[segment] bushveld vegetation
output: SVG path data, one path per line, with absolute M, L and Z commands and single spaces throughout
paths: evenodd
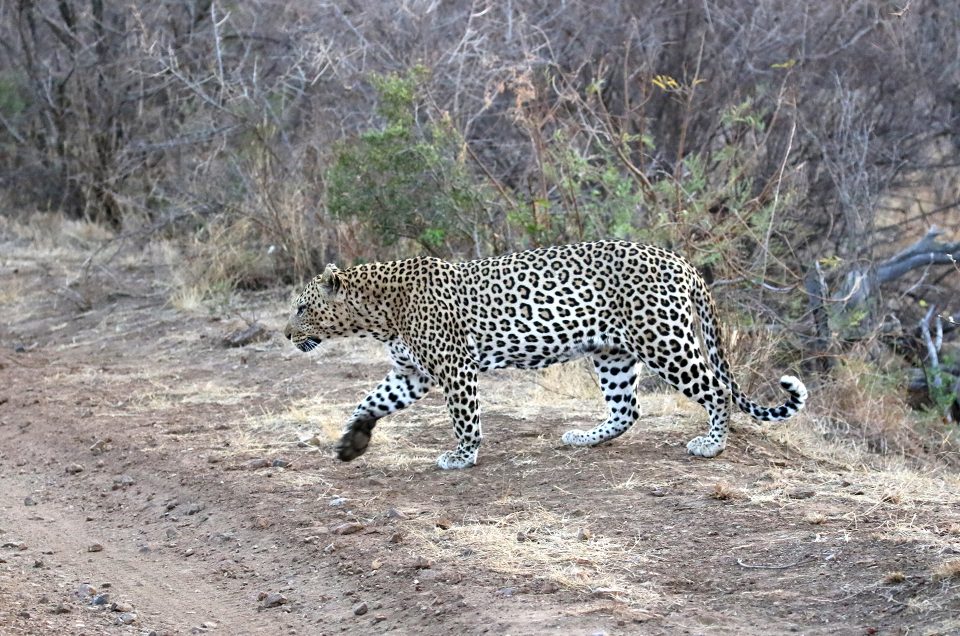
M 172 267 L 164 274 L 182 305 L 240 288 L 297 284 L 333 260 L 342 264 L 427 253 L 461 260 L 547 244 L 612 237 L 655 243 L 685 254 L 704 272 L 734 330 L 729 349 L 748 387 L 774 369 L 797 368 L 816 392 L 811 406 L 827 434 L 855 436 L 881 451 L 946 453 L 959 416 L 960 350 L 954 344 L 960 285 L 960 165 L 960 7 L 945 0 L 847 0 L 819 3 L 708 1 L 695 3 L 486 1 L 292 2 L 37 0 L 0 4 L 0 215 L 21 223 L 49 213 L 92 222 L 108 230 L 100 245 L 164 245 L 154 252 Z M 109 268 L 112 249 L 97 249 L 89 261 Z

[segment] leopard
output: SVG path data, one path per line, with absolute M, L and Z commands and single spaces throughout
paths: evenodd
M 591 359 L 609 415 L 590 430 L 568 430 L 560 439 L 568 447 L 598 446 L 622 435 L 640 418 L 637 391 L 640 364 L 707 411 L 709 431 L 690 440 L 685 449 L 694 457 L 714 458 L 726 448 L 732 402 L 757 422 L 784 421 L 803 409 L 809 395 L 802 380 L 787 374 L 778 381 L 788 398 L 778 406 L 762 407 L 744 394 L 735 381 L 722 348 L 723 334 L 715 302 L 703 277 L 686 258 L 661 247 L 624 241 L 603 240 L 539 248 L 480 259 L 453 262 L 430 256 L 360 264 L 342 270 L 332 264 L 306 284 L 292 308 L 283 335 L 305 353 L 331 338 L 371 337 L 384 343 L 393 365 L 382 381 L 360 401 L 345 425 L 335 451 L 339 460 L 352 461 L 367 451 L 376 422 L 414 403 L 435 387 L 442 392 L 456 439 L 456 448 L 443 452 L 435 462 L 440 469 L 463 469 L 476 464 L 482 439 L 477 374 L 506 367 L 534 370 L 584 357 Z

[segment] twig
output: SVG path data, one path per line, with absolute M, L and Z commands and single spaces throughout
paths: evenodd
M 773 569 L 777 570 L 782 569 L 788 569 L 815 560 L 812 558 L 805 558 L 789 564 L 778 565 L 762 564 L 752 564 L 744 563 L 741 559 L 737 558 L 737 564 L 743 568 L 758 569 Z

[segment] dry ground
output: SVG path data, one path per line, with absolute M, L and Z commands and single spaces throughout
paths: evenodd
M 705 414 L 672 394 L 648 394 L 641 423 L 619 440 L 599 448 L 572 450 L 558 444 L 562 431 L 598 420 L 604 410 L 588 376 L 576 365 L 542 373 L 499 373 L 485 378 L 482 387 L 486 439 L 476 468 L 441 473 L 432 461 L 453 443 L 443 404 L 435 395 L 379 424 L 369 453 L 349 465 L 332 459 L 331 446 L 354 403 L 387 371 L 382 353 L 367 342 L 338 342 L 304 356 L 276 337 L 241 348 L 222 347 L 221 337 L 256 317 L 275 330 L 281 325 L 291 290 L 239 295 L 186 306 L 192 295 L 169 286 L 162 251 L 97 257 L 83 266 L 94 238 L 80 226 L 56 227 L 48 236 L 6 224 L 0 249 L 0 634 L 276 633 L 281 634 L 596 634 L 943 634 L 960 632 L 960 479 L 936 464 L 867 456 L 854 446 L 824 442 L 811 418 L 762 427 L 739 417 L 728 450 L 716 460 L 697 460 L 685 454 L 684 444 L 705 428 Z M 92 606 L 81 585 L 110 594 L 106 607 Z M 136 622 L 120 626 L 113 602 L 129 605 Z M 264 594 L 281 593 L 286 603 L 266 608 Z

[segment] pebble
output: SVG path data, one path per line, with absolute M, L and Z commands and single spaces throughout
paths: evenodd
M 428 569 L 432 567 L 433 561 L 429 559 L 422 556 L 416 558 L 411 567 L 415 569 Z
M 137 621 L 137 614 L 130 612 L 125 612 L 119 614 L 116 618 L 115 624 L 120 625 L 128 625 L 132 624 Z
M 74 595 L 81 600 L 84 601 L 97 594 L 97 590 L 92 585 L 85 583 L 78 586 L 74 591 Z
M 32 496 L 28 496 L 26 497 L 25 497 L 23 502 L 25 506 L 34 506 L 38 505 L 38 501 L 33 497 Z
M 134 608 L 130 603 L 124 602 L 115 602 L 110 605 L 111 610 L 115 612 L 122 613 L 132 613 Z
M 386 514 L 387 518 L 391 519 L 400 520 L 404 520 L 408 519 L 408 515 L 399 510 L 395 508 L 390 508 Z
M 204 509 L 203 505 L 199 503 L 191 503 L 187 505 L 185 510 L 185 514 L 189 515 L 193 515 L 198 513 Z
M 341 507 L 346 504 L 348 500 L 342 497 L 336 497 L 331 499 L 329 503 L 330 507 Z
M 95 543 L 90 545 L 87 549 L 88 552 L 100 552 L 104 550 L 104 546 L 99 543 Z
M 69 474 L 76 474 L 80 473 L 84 471 L 83 465 L 76 463 L 69 465 L 65 467 L 65 472 Z
M 511 587 L 507 587 L 499 589 L 495 593 L 495 595 L 500 598 L 511 598 L 515 592 L 515 588 Z
M 115 477 L 113 480 L 112 490 L 116 490 L 123 489 L 127 488 L 135 484 L 135 480 L 130 476 L 125 474 Z
M 24 542 L 11 541 L 3 543 L 0 547 L 7 548 L 13 548 L 18 550 L 23 551 L 28 549 L 27 544 Z
M 291 462 L 288 460 L 280 458 L 272 460 L 271 465 L 272 467 L 285 468 L 289 467 Z
M 243 463 L 242 468 L 246 470 L 256 470 L 270 466 L 270 461 L 265 458 L 255 458 Z
M 241 329 L 238 329 L 223 337 L 221 342 L 222 346 L 236 348 L 245 346 L 252 343 L 261 341 L 269 338 L 270 334 L 267 328 L 262 324 L 258 322 L 254 322 Z
M 331 529 L 331 533 L 339 535 L 347 535 L 357 533 L 364 528 L 363 524 L 356 522 L 348 522 L 338 525 Z
M 101 606 L 105 605 L 109 603 L 109 593 L 101 593 L 94 596 L 90 604 L 94 606 Z
M 437 527 L 445 530 L 450 528 L 453 526 L 453 522 L 447 518 L 443 517 L 436 520 L 435 525 Z
M 358 616 L 362 616 L 368 612 L 368 606 L 366 602 L 360 602 L 353 606 L 353 611 L 354 615 Z
M 50 611 L 54 614 L 65 614 L 71 612 L 71 608 L 63 603 L 59 603 Z
M 109 450 L 110 438 L 107 438 L 96 441 L 94 444 L 90 446 L 89 450 L 94 456 L 99 455 Z
M 288 599 L 283 595 L 279 593 L 271 593 L 265 595 L 262 599 L 262 606 L 266 608 L 278 607 L 279 606 L 287 603 Z

